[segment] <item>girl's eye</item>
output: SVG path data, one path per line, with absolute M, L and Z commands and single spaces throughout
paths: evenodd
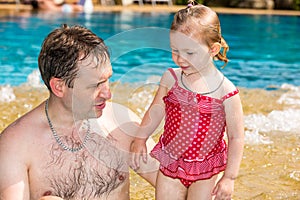
M 188 55 L 193 55 L 195 53 L 193 52 L 187 52 Z
M 173 54 L 174 53 L 178 53 L 179 51 L 175 49 L 172 49 Z

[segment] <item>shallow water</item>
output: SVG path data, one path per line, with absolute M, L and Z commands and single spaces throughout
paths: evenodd
M 300 104 L 299 87 L 285 85 L 281 89 L 273 91 L 240 88 L 240 92 L 243 104 L 245 116 L 245 127 L 246 143 L 239 176 L 235 183 L 235 188 L 234 199 L 247 200 L 253 199 L 272 200 L 283 199 L 300 200 L 300 125 L 299 121 L 300 115 Z M 17 118 L 34 107 L 47 98 L 48 94 L 44 88 L 35 88 L 31 86 L 20 86 L 11 88 L 15 98 L 12 98 L 10 102 L 3 102 L 6 99 L 0 98 L 0 109 L 3 113 L 0 117 L 0 131 Z M 129 107 L 141 117 L 144 113 L 145 109 L 149 106 L 157 87 L 155 85 L 121 84 L 116 82 L 112 84 L 112 90 L 114 95 L 112 101 L 118 102 Z M 131 171 L 131 199 L 136 200 L 145 199 L 154 200 L 154 189 L 145 181 Z M 153 137 L 156 141 L 159 135 L 157 134 Z

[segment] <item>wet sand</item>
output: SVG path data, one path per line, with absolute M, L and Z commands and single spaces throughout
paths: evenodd
M 271 121 L 271 125 L 275 126 L 268 131 L 258 125 L 255 119 L 250 118 L 250 125 L 248 121 L 245 126 L 246 142 L 243 158 L 241 165 L 239 176 L 236 181 L 235 185 L 234 200 L 275 200 L 279 199 L 300 200 L 300 143 L 299 126 L 294 130 L 283 131 L 277 128 L 277 121 Z M 261 116 L 266 117 L 275 111 L 284 113 L 288 109 L 293 109 L 293 111 L 287 119 L 281 114 L 276 117 L 282 119 L 285 127 L 295 117 L 300 116 L 300 104 L 287 105 L 278 101 L 282 96 L 290 93 L 297 94 L 290 90 L 286 90 L 268 91 L 260 89 L 250 89 L 240 88 L 240 93 L 246 118 L 252 115 L 257 117 Z M 40 89 L 23 86 L 13 88 L 16 99 L 10 102 L 0 102 L 0 108 L 1 112 L 0 119 L 0 132 L 13 121 L 36 106 L 48 97 L 48 92 L 44 89 Z M 141 117 L 151 101 L 156 91 L 156 87 L 139 87 L 139 90 L 134 90 L 136 87 L 131 84 L 126 84 L 112 83 L 112 91 L 114 95 L 112 101 L 120 103 L 128 107 Z M 154 188 L 141 178 L 131 171 L 131 200 L 154 200 Z M 152 137 L 157 141 L 160 134 L 158 133 Z M 248 128 L 253 125 L 257 126 L 256 129 Z

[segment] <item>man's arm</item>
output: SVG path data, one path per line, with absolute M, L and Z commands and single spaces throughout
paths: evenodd
M 26 162 L 25 164 L 24 159 L 26 152 L 23 145 L 24 141 L 17 132 L 13 127 L 9 127 L 4 131 L 0 134 L 0 200 L 26 200 L 30 198 L 29 192 L 29 188 Z
M 106 129 L 109 133 L 109 135 L 118 140 L 119 147 L 128 152 L 128 156 L 130 153 L 130 146 L 135 136 L 134 134 L 137 133 L 141 119 L 130 109 L 122 105 L 115 103 L 107 103 L 107 106 L 104 111 L 103 115 L 99 118 L 97 120 L 98 123 L 104 125 Z M 157 173 L 159 165 L 157 161 L 148 155 L 148 159 L 147 163 L 141 162 L 141 166 L 137 173 L 152 185 L 155 185 Z M 155 143 L 152 138 L 149 138 L 147 142 L 147 146 L 150 150 L 154 147 Z

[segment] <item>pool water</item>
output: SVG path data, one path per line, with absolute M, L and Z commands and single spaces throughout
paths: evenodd
M 154 13 L 120 12 L 110 13 L 94 13 L 90 15 L 82 14 L 63 14 L 47 15 L 38 13 L 26 16 L 8 16 L 0 18 L 0 31 L 1 35 L 0 42 L 0 84 L 19 85 L 27 81 L 27 76 L 38 68 L 37 59 L 42 41 L 50 31 L 64 23 L 70 24 L 80 24 L 89 28 L 105 40 L 111 51 L 114 74 L 111 81 L 134 82 L 142 82 L 151 77 L 160 76 L 169 67 L 175 67 L 172 61 L 169 44 L 169 27 L 173 17 L 173 13 Z M 280 86 L 285 83 L 296 85 L 300 85 L 300 50 L 300 43 L 298 36 L 300 29 L 300 17 L 296 16 L 248 15 L 240 15 L 220 14 L 223 35 L 230 47 L 228 56 L 231 62 L 221 71 L 238 86 L 250 88 L 263 88 L 267 89 Z M 223 63 L 217 63 L 219 67 Z

